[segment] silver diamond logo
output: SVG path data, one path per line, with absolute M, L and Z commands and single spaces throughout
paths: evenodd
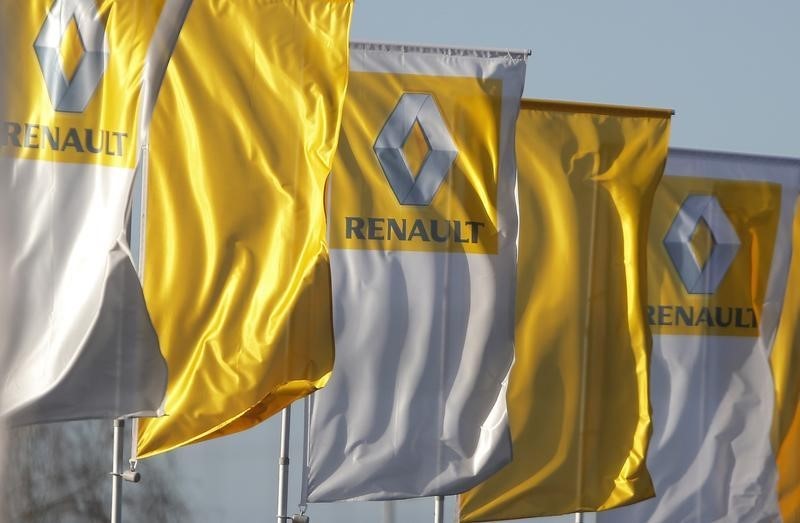
M 105 28 L 99 16 L 94 0 L 55 0 L 35 41 L 34 47 L 52 104 L 57 111 L 78 113 L 83 112 L 94 94 L 105 71 L 109 54 L 105 37 Z M 66 71 L 61 52 L 68 29 L 72 26 L 76 27 L 81 47 L 81 55 L 74 71 Z
M 432 95 L 421 93 L 404 93 L 401 97 L 377 138 L 373 148 L 383 171 L 398 201 L 403 205 L 429 205 L 446 177 L 458 154 L 458 151 Z M 417 124 L 427 143 L 428 151 L 417 173 L 413 173 L 403 149 L 413 130 Z
M 712 294 L 716 291 L 730 267 L 740 247 L 740 241 L 734 228 L 715 196 L 705 195 L 690 195 L 683 203 L 663 241 L 666 250 L 688 293 L 693 294 Z M 695 232 L 704 222 L 712 236 L 712 244 L 707 258 L 702 264 L 690 244 Z

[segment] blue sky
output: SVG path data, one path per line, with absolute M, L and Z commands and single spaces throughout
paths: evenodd
M 800 3 L 792 0 L 761 2 L 734 0 L 677 0 L 650 2 L 643 0 L 482 0 L 363 0 L 356 3 L 352 29 L 352 39 L 481 47 L 533 48 L 534 53 L 528 64 L 525 97 L 674 108 L 677 113 L 673 121 L 672 144 L 680 147 L 800 157 L 800 30 Z M 274 521 L 279 420 L 274 419 L 248 432 L 173 452 L 173 466 L 199 522 Z M 372 502 L 311 506 L 310 513 L 315 523 L 382 522 L 383 507 Z M 431 521 L 433 511 L 430 499 L 398 503 L 395 523 Z M 301 407 L 297 407 L 294 419 L 291 507 L 297 505 L 301 453 Z M 143 462 L 143 470 L 156 465 L 164 458 Z M 568 518 L 534 520 L 539 522 L 574 521 Z M 452 522 L 453 500 L 446 506 Z

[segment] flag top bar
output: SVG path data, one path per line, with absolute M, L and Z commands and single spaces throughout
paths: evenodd
M 700 156 L 726 159 L 737 158 L 741 160 L 756 160 L 760 162 L 766 162 L 774 164 L 787 164 L 800 167 L 800 158 L 796 157 L 780 155 L 772 155 L 757 153 L 753 153 L 711 150 L 693 149 L 678 147 L 670 147 L 670 153 L 678 153 L 688 156 Z
M 532 99 L 523 99 L 520 106 L 524 109 L 554 110 L 566 112 L 575 112 L 590 113 L 601 112 L 604 114 L 613 114 L 621 116 L 651 116 L 658 117 L 673 116 L 676 114 L 674 109 L 645 107 L 637 106 L 629 106 L 610 104 L 579 102 L 554 100 Z
M 351 51 L 355 50 L 376 51 L 391 51 L 395 52 L 400 51 L 408 53 L 442 53 L 454 56 L 491 58 L 498 58 L 509 57 L 516 60 L 526 60 L 532 53 L 532 49 L 490 48 L 477 48 L 453 46 L 430 45 L 424 44 L 412 44 L 377 42 L 355 41 L 350 43 L 350 47 Z

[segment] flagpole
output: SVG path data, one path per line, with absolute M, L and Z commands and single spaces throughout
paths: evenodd
M 383 504 L 383 523 L 395 523 L 395 508 L 394 510 L 395 505 L 394 501 L 384 501 Z
M 277 523 L 283 523 L 288 517 L 288 479 L 290 426 L 291 410 L 291 404 L 282 411 L 281 420 L 281 432 L 278 483 L 278 506 Z
M 121 523 L 122 513 L 122 469 L 123 453 L 124 431 L 124 419 L 120 418 L 116 418 L 113 422 L 113 445 L 112 480 L 111 523 Z
M 434 523 L 444 523 L 444 496 L 435 496 L 434 501 Z
M 582 512 L 579 512 L 575 514 L 575 522 L 578 523 L 584 523 L 583 514 Z

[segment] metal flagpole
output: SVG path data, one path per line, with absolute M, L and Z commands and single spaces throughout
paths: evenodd
M 291 404 L 282 411 L 281 422 L 281 432 L 278 483 L 278 506 L 277 523 L 283 523 L 288 517 L 288 480 L 290 424 L 291 414 Z
M 122 470 L 123 452 L 124 430 L 124 419 L 118 418 L 113 420 L 113 448 L 112 479 L 111 523 L 121 523 L 122 511 Z
M 444 523 L 444 496 L 435 496 L 434 501 L 434 523 Z
M 394 510 L 395 505 L 394 501 L 384 501 L 383 504 L 383 523 L 395 523 L 395 508 Z

